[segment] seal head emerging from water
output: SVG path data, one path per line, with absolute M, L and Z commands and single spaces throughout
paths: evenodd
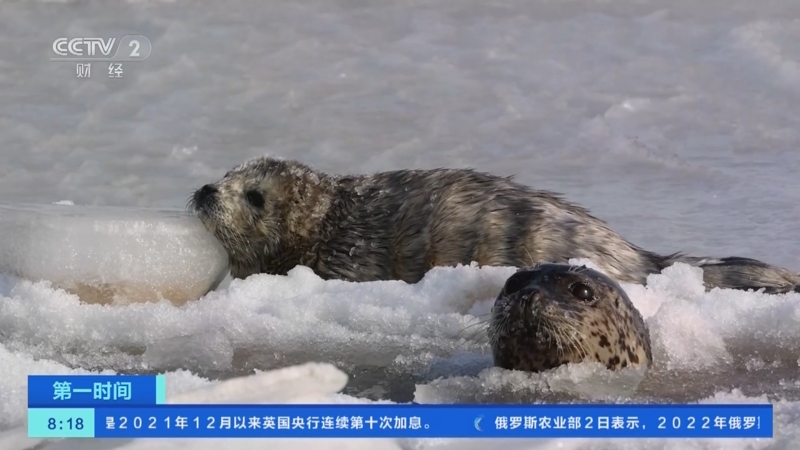
M 354 281 L 401 280 L 411 283 L 419 282 L 432 267 L 477 264 L 484 266 L 524 266 L 541 262 L 567 263 L 572 258 L 590 259 L 601 271 L 618 282 L 645 284 L 648 274 L 657 273 L 678 261 L 702 267 L 707 288 L 763 289 L 770 294 L 800 290 L 800 275 L 750 258 L 711 258 L 656 254 L 632 244 L 586 210 L 554 193 L 530 188 L 507 178 L 465 169 L 400 170 L 364 175 L 336 175 L 319 172 L 299 162 L 263 157 L 244 163 L 228 172 L 222 179 L 197 189 L 188 204 L 227 250 L 231 274 L 236 279 L 259 273 L 283 275 L 297 265 L 307 266 L 322 278 Z
M 621 287 L 611 279 L 597 271 L 581 266 L 554 264 L 541 264 L 535 267 L 521 269 L 508 279 L 493 306 L 488 332 L 493 351 L 494 365 L 505 369 L 538 372 L 549 370 L 564 364 L 591 361 L 599 362 L 611 370 L 619 370 L 628 367 L 650 367 L 652 359 L 649 331 L 644 320 Z

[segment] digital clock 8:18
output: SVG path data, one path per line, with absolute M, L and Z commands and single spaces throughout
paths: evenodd
M 30 408 L 28 411 L 28 436 L 32 438 L 58 438 L 81 437 L 94 437 L 94 419 L 95 413 L 93 408 Z

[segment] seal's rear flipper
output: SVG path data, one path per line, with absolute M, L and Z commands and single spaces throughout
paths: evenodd
M 768 264 L 754 259 L 739 257 L 713 258 L 706 258 L 675 255 L 667 259 L 667 266 L 678 261 L 702 268 L 704 281 L 707 289 L 711 289 L 715 287 L 733 289 L 747 290 L 752 289 L 757 291 L 763 289 L 766 294 L 778 294 L 792 292 L 800 292 L 800 276 L 785 269 Z

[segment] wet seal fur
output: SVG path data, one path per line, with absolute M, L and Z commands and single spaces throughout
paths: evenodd
M 648 368 L 653 364 L 649 330 L 643 318 L 619 284 L 601 273 L 583 266 L 544 263 L 531 268 L 523 268 L 508 278 L 493 306 L 488 331 L 495 365 L 504 369 L 537 372 L 549 370 L 564 364 L 591 361 L 599 362 L 611 370 L 619 370 L 627 367 Z
M 678 261 L 703 268 L 706 288 L 762 289 L 768 293 L 800 292 L 800 275 L 753 259 L 739 257 L 719 258 L 689 257 L 679 253 L 663 256 L 640 248 L 626 240 L 585 209 L 564 199 L 557 193 L 533 189 L 507 178 L 465 169 L 401 170 L 364 175 L 335 175 L 319 172 L 300 162 L 263 157 L 239 165 L 221 179 L 196 190 L 187 204 L 227 249 L 232 277 L 241 279 L 256 273 L 285 274 L 298 264 L 312 268 L 321 278 L 356 281 L 401 280 L 415 284 L 433 267 L 471 264 L 522 267 L 539 262 L 567 263 L 570 258 L 586 258 L 617 282 L 645 284 L 647 275 L 659 272 Z

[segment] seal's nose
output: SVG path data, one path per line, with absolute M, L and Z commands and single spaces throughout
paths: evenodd
M 540 290 L 539 286 L 533 285 L 534 284 L 523 287 L 520 291 L 520 295 L 526 297 L 530 297 L 536 293 L 540 292 Z
M 529 306 L 540 301 L 542 295 L 540 289 L 536 286 L 527 286 L 518 291 L 518 297 L 525 306 Z
M 542 299 L 542 293 L 537 286 L 529 286 L 520 290 L 518 294 L 519 304 L 523 313 L 523 319 L 526 325 L 531 326 L 533 325 L 535 321 L 541 306 L 540 304 Z
M 217 188 L 210 184 L 206 184 L 196 191 L 194 195 L 194 203 L 196 209 L 201 209 L 207 206 L 209 202 L 213 201 L 213 198 L 218 192 Z

